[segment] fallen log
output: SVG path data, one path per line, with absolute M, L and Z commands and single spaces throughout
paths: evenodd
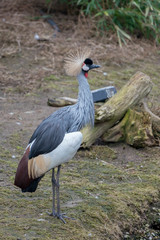
M 138 72 L 134 75 L 133 75 L 129 81 L 122 89 L 99 108 L 97 110 L 95 116 L 95 127 L 92 129 L 88 126 L 83 129 L 82 132 L 84 137 L 83 138 L 82 148 L 87 148 L 89 147 L 99 138 L 109 129 L 119 122 L 123 117 L 129 108 L 130 108 L 137 104 L 149 94 L 152 88 L 152 82 L 149 76 L 141 72 Z
M 55 107 L 60 107 L 64 106 L 71 105 L 75 104 L 77 101 L 77 99 L 75 99 L 67 97 L 61 97 L 57 98 L 49 99 L 48 100 L 47 104 L 50 106 Z

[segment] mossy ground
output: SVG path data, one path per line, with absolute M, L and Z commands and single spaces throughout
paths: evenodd
M 2 145 L 0 150 L 1 174 L 1 195 L 0 199 L 1 205 L 1 225 L 0 238 L 3 239 L 91 239 L 123 239 L 123 232 L 135 233 L 136 229 L 143 228 L 146 221 L 146 216 L 150 211 L 150 207 L 154 202 L 158 202 L 160 181 L 159 173 L 160 171 L 160 159 L 156 148 L 136 150 L 124 145 L 120 144 L 108 146 L 95 145 L 89 150 L 80 150 L 74 158 L 68 163 L 63 165 L 60 178 L 61 188 L 60 187 L 62 211 L 76 220 L 66 220 L 68 224 L 64 224 L 59 220 L 51 217 L 46 213 L 51 211 L 52 202 L 51 181 L 51 172 L 47 173 L 39 185 L 38 190 L 34 193 L 23 193 L 13 185 L 16 168 L 19 160 L 23 153 L 23 149 L 24 145 L 22 141 L 26 135 L 26 131 L 16 131 L 8 137 Z M 15 159 L 12 153 L 16 153 Z

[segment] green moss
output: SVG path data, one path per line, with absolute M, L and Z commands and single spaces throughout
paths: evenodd
M 81 150 L 78 152 L 78 156 L 84 157 L 88 157 L 92 159 L 98 159 L 96 158 L 106 160 L 108 161 L 108 159 L 115 159 L 117 154 L 116 151 L 113 150 L 107 146 L 95 145 L 93 146 L 92 146 L 91 150 Z
M 5 147 L 0 146 L 0 159 L 1 157 L 0 161 L 4 162 L 2 161 L 5 161 L 1 159 L 5 158 L 11 157 L 11 154 L 9 150 L 4 148 Z
M 51 74 L 51 75 L 44 78 L 45 81 L 58 81 L 59 79 L 60 78 L 55 75 Z

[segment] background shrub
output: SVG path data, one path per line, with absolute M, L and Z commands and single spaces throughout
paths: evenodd
M 136 35 L 138 38 L 143 37 L 153 39 L 158 43 L 160 43 L 160 0 L 122 0 L 124 1 L 118 0 L 92 0 L 88 1 L 84 0 L 72 0 L 68 1 L 66 0 L 62 0 L 59 2 L 67 4 L 69 8 L 74 9 L 79 11 L 83 11 L 86 16 L 90 16 L 97 20 L 97 26 L 99 30 L 103 32 L 112 30 L 116 32 L 120 46 L 122 46 L 122 42 L 126 43 L 126 39 L 131 39 L 132 34 Z M 54 2 L 54 0 L 45 0 L 49 3 Z

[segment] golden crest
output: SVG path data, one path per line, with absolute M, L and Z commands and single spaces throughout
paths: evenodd
M 64 67 L 67 75 L 72 76 L 76 76 L 80 73 L 82 66 L 82 65 L 86 58 L 89 58 L 91 51 L 88 49 L 84 48 L 84 49 L 77 50 L 77 48 L 74 52 L 73 49 L 65 59 L 65 65 Z

